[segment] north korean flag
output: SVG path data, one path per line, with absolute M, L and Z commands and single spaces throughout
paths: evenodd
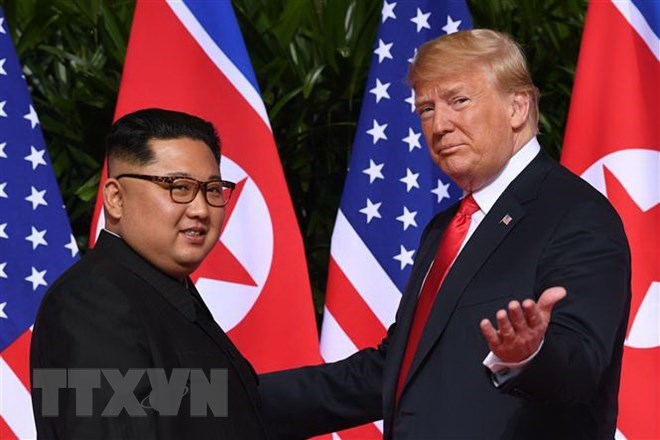
M 632 266 L 632 306 L 623 359 L 617 439 L 660 439 L 659 417 L 660 413 L 660 208 L 660 40 L 660 2 L 641 0 L 592 0 L 589 4 L 573 92 L 562 158 L 564 164 L 589 182 L 607 196 L 622 218 L 631 248 Z

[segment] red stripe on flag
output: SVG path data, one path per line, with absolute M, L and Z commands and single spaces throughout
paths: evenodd
M 359 440 L 382 439 L 383 435 L 377 427 L 372 423 L 360 426 L 339 432 L 338 434 L 342 440 Z
M 326 296 L 326 306 L 356 346 L 360 349 L 376 346 L 386 334 L 386 329 L 350 281 L 339 267 L 333 258 L 330 257 L 327 290 L 336 294 Z
M 18 438 L 10 428 L 6 422 L 5 422 L 4 418 L 0 416 L 0 440 L 18 440 Z
M 32 331 L 29 329 L 25 332 L 2 352 L 2 357 L 29 392 L 31 390 L 30 381 L 30 371 L 29 366 L 30 350 L 30 346 Z

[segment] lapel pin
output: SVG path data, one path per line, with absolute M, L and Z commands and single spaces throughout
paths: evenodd
M 508 214 L 506 214 L 499 222 L 505 226 L 508 226 L 513 220 L 513 218 Z

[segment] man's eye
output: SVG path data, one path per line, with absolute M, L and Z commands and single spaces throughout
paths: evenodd
M 208 185 L 207 188 L 207 193 L 222 194 L 222 189 L 221 185 L 217 185 L 216 184 L 212 185 Z
M 176 191 L 180 191 L 182 192 L 191 190 L 192 186 L 191 184 L 187 182 L 182 182 L 176 181 L 172 183 L 171 188 Z
M 417 111 L 420 116 L 428 115 L 429 113 L 433 111 L 433 107 L 429 106 L 418 107 Z

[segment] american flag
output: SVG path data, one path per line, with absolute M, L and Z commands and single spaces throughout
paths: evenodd
M 631 248 L 632 278 L 632 297 L 629 326 L 625 343 L 619 398 L 619 411 L 617 439 L 660 439 L 660 315 L 660 124 L 660 1 L 617 0 L 591 1 L 588 8 L 569 114 L 562 156 L 562 162 L 606 195 L 621 216 Z
M 37 115 L 33 106 L 17 55 L 4 20 L 4 14 L 0 9 L 0 439 L 28 439 L 36 437 L 31 407 L 29 377 L 29 350 L 31 329 L 38 306 L 49 285 L 78 258 L 78 249 L 73 236 L 46 147 Z
M 322 357 L 328 362 L 342 359 L 360 349 L 377 345 L 393 322 L 398 305 L 413 264 L 422 230 L 434 215 L 450 206 L 462 195 L 462 191 L 432 162 L 422 135 L 419 121 L 414 109 L 414 92 L 406 83 L 407 71 L 419 45 L 436 37 L 472 27 L 471 20 L 465 1 L 418 0 L 414 1 L 384 2 L 368 81 L 348 172 L 332 239 L 327 292 L 321 339 Z M 381 438 L 382 426 L 377 423 L 339 434 L 343 438 Z

